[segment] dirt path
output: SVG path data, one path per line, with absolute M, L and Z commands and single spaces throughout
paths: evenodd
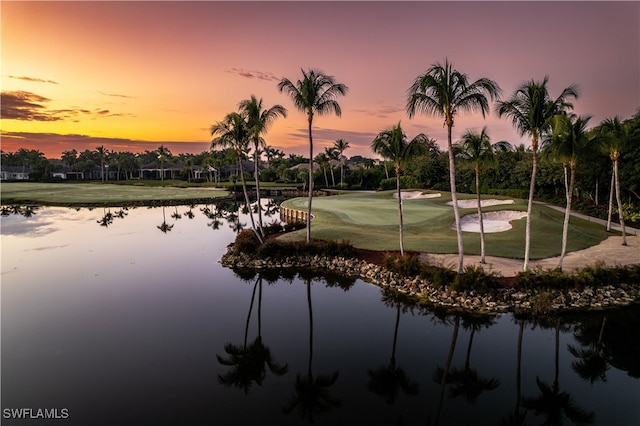
M 640 264 L 640 236 L 633 236 L 627 235 L 627 246 L 622 246 L 622 236 L 614 236 L 610 237 L 599 244 L 580 251 L 572 252 L 565 256 L 563 263 L 563 271 L 570 273 L 580 268 L 600 262 L 604 262 L 608 266 Z M 480 264 L 480 255 L 464 255 L 464 266 L 471 265 L 483 266 L 485 270 L 497 271 L 502 277 L 513 277 L 523 269 L 523 259 L 511 259 L 487 256 L 485 265 Z M 420 260 L 438 266 L 444 266 L 453 269 L 457 268 L 458 254 L 420 254 Z M 529 261 L 531 271 L 539 267 L 544 270 L 555 269 L 558 264 L 559 256 L 538 260 Z

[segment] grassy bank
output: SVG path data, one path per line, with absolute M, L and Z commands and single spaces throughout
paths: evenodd
M 0 184 L 0 196 L 2 204 L 82 205 L 124 205 L 149 203 L 161 201 L 186 202 L 193 200 L 208 200 L 228 196 L 228 191 L 211 188 L 184 188 L 172 187 L 121 185 L 105 183 L 49 183 L 27 182 L 9 182 Z
M 355 247 L 383 251 L 396 251 L 399 246 L 397 200 L 392 196 L 393 190 L 375 193 L 356 193 L 314 198 L 313 203 L 314 220 L 312 224 L 312 237 L 322 239 L 349 240 Z M 441 198 L 407 200 L 403 201 L 404 221 L 404 240 L 405 250 L 420 252 L 443 253 L 457 253 L 456 232 L 450 227 L 454 220 L 453 209 L 445 203 L 451 200 L 450 194 L 443 192 Z M 563 213 L 540 205 L 533 205 L 531 259 L 538 259 L 560 255 Z M 525 219 L 511 221 L 512 227 L 509 231 L 485 234 L 487 255 L 510 258 L 520 258 L 524 255 Z M 568 251 L 576 251 L 598 244 L 609 236 L 601 225 L 572 217 L 569 228 Z M 480 237 L 478 233 L 463 232 L 465 254 L 480 254 Z M 515 200 L 515 204 L 486 207 L 482 211 L 515 210 L 526 211 L 526 200 Z M 306 211 L 306 198 L 297 198 L 284 202 L 287 207 Z M 303 239 L 306 231 L 300 230 L 280 238 L 293 239 Z M 461 209 L 461 215 L 476 213 L 476 209 Z M 472 195 L 459 194 L 459 199 L 472 199 Z M 506 199 L 498 196 L 490 198 Z

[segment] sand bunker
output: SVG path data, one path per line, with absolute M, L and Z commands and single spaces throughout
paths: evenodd
M 436 198 L 441 197 L 441 193 L 423 193 L 420 191 L 404 191 L 400 193 L 403 200 L 414 199 L 421 199 Z M 397 192 L 393 194 L 393 197 L 397 199 Z
M 492 233 L 503 232 L 511 229 L 512 227 L 510 221 L 521 219 L 527 216 L 527 212 L 522 211 L 501 210 L 503 211 L 499 211 L 483 213 L 483 217 L 484 233 Z M 480 233 L 480 227 L 477 213 L 469 215 L 466 215 L 461 218 L 461 227 L 462 231 Z M 455 221 L 450 227 L 455 230 Z
M 487 199 L 482 199 L 481 202 L 481 206 L 484 207 L 489 206 L 500 205 L 513 204 L 515 200 L 509 200 Z M 477 208 L 477 200 L 473 199 L 469 199 L 467 200 L 458 200 L 458 207 L 463 208 Z M 448 205 L 453 205 L 452 201 L 445 203 Z

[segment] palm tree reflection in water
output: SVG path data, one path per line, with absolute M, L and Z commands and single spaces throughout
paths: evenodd
M 401 310 L 406 311 L 407 307 L 402 303 L 385 294 L 382 301 L 388 306 L 392 305 L 396 307 L 396 319 L 394 329 L 391 357 L 388 365 L 383 365 L 374 370 L 368 370 L 369 381 L 367 385 L 367 389 L 384 398 L 387 405 L 393 405 L 401 391 L 406 395 L 417 395 L 419 392 L 419 384 L 408 377 L 404 370 L 396 365 L 396 352 Z M 404 422 L 403 417 L 399 417 L 398 422 L 403 425 Z
M 257 275 L 253 290 L 245 328 L 243 345 L 235 345 L 231 343 L 226 343 L 224 349 L 228 357 L 216 356 L 220 364 L 232 367 L 227 373 L 218 376 L 219 382 L 223 385 L 230 387 L 237 387 L 243 390 L 246 395 L 254 382 L 261 386 L 265 378 L 267 369 L 276 376 L 280 376 L 286 374 L 288 370 L 288 364 L 281 365 L 274 360 L 269 348 L 262 342 L 261 314 L 262 292 L 262 276 Z M 256 290 L 258 291 L 258 306 L 257 311 L 258 335 L 252 343 L 247 344 L 250 320 L 255 300 Z
M 294 388 L 294 393 L 290 399 L 285 405 L 282 410 L 285 415 L 290 414 L 297 406 L 303 418 L 308 418 L 309 423 L 313 423 L 315 414 L 327 412 L 333 408 L 341 406 L 341 401 L 333 397 L 329 392 L 329 388 L 335 384 L 338 378 L 338 371 L 328 374 L 321 374 L 314 376 L 312 372 L 313 344 L 313 316 L 311 296 L 311 285 L 313 278 L 313 273 L 307 274 L 300 272 L 299 276 L 304 280 L 307 287 L 307 300 L 309 316 L 309 350 L 308 367 L 306 375 L 297 373 Z

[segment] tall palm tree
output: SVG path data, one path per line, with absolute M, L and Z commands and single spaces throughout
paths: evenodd
M 462 274 L 464 270 L 464 252 L 455 181 L 455 165 L 452 144 L 452 129 L 457 113 L 463 111 L 480 111 L 484 117 L 489 111 L 487 96 L 492 100 L 497 99 L 500 93 L 500 87 L 493 81 L 483 77 L 470 84 L 467 75 L 456 70 L 446 58 L 444 64 L 437 63 L 429 68 L 426 72 L 415 79 L 409 90 L 409 95 L 406 108 L 409 117 L 413 117 L 417 112 L 422 112 L 443 117 L 448 133 L 449 175 L 456 227 L 459 256 L 458 273 Z
M 408 159 L 423 152 L 425 144 L 428 139 L 424 134 L 420 134 L 409 142 L 399 122 L 397 125 L 383 131 L 378 134 L 371 144 L 372 150 L 386 159 L 391 160 L 394 164 L 396 176 L 396 183 L 398 203 L 399 221 L 399 230 L 400 252 L 401 256 L 404 256 L 403 237 L 403 219 L 401 189 L 400 179 L 402 168 Z
M 561 254 L 557 268 L 561 271 L 563 266 L 563 260 L 566 254 L 566 250 L 568 234 L 568 229 L 577 162 L 590 148 L 595 139 L 588 134 L 586 127 L 591 117 L 581 117 L 572 115 L 557 115 L 552 118 L 552 131 L 550 136 L 544 140 L 544 144 L 549 150 L 551 156 L 563 163 L 566 198 L 566 206 L 563 226 Z M 567 178 L 567 169 L 571 170 Z
M 509 101 L 498 102 L 497 111 L 499 117 L 505 116 L 511 119 L 513 125 L 519 132 L 521 136 L 530 135 L 532 139 L 532 148 L 533 160 L 528 202 L 525 236 L 525 249 L 523 271 L 528 269 L 530 249 L 532 209 L 538 160 L 538 145 L 541 137 L 549 131 L 551 118 L 555 115 L 560 114 L 574 107 L 568 100 L 579 96 L 577 86 L 572 85 L 564 89 L 558 98 L 552 100 L 547 89 L 548 75 L 541 81 L 531 80 L 518 87 Z
M 343 155 L 344 151 L 348 149 L 350 147 L 348 142 L 343 139 L 339 139 L 334 142 L 334 146 L 335 150 L 339 153 L 340 169 L 341 167 L 340 184 L 340 185 L 342 189 L 344 174 L 344 162 Z
M 233 112 L 226 115 L 224 119 L 211 126 L 211 132 L 212 136 L 219 135 L 212 140 L 211 149 L 215 149 L 219 147 L 226 148 L 230 148 L 235 152 L 245 200 L 252 225 L 252 228 L 261 244 L 263 240 L 261 233 L 257 230 L 247 191 L 242 162 L 245 154 L 249 149 L 250 132 L 245 118 L 239 113 Z
M 171 156 L 171 153 L 168 148 L 164 147 L 164 145 L 160 145 L 156 151 L 157 157 L 159 161 L 160 159 L 161 179 L 161 186 L 164 187 L 164 161 Z
M 481 169 L 485 166 L 492 166 L 496 164 L 496 157 L 494 153 L 494 148 L 491 143 L 490 139 L 484 126 L 482 132 L 478 133 L 470 130 L 465 133 L 462 138 L 459 145 L 462 157 L 473 164 L 475 175 L 475 179 L 477 206 L 480 230 L 481 244 L 481 264 L 486 263 L 485 258 L 485 240 L 480 191 L 480 175 Z
M 608 222 L 607 230 L 610 230 L 612 208 L 613 190 L 615 187 L 615 192 L 619 216 L 619 222 L 622 230 L 623 240 L 622 245 L 627 245 L 625 224 L 623 214 L 620 192 L 620 186 L 618 172 L 618 161 L 620 157 L 620 152 L 631 140 L 630 126 L 625 122 L 621 122 L 619 118 L 617 117 L 607 119 L 601 124 L 600 128 L 606 150 L 612 162 L 612 190 L 610 194 Z
M 332 181 L 332 186 L 335 187 L 335 182 L 334 169 L 332 164 L 332 160 L 333 161 L 337 160 L 338 155 L 336 149 L 333 147 L 326 147 L 324 151 L 324 155 L 326 155 L 328 159 L 329 163 L 328 165 L 331 173 Z
M 280 105 L 275 105 L 267 109 L 263 109 L 262 102 L 262 97 L 258 100 L 253 94 L 249 99 L 240 102 L 239 107 L 241 114 L 245 116 L 249 132 L 249 138 L 253 144 L 254 154 L 254 176 L 256 184 L 256 193 L 258 213 L 258 229 L 264 238 L 264 233 L 262 221 L 262 211 L 260 197 L 260 180 L 258 162 L 259 164 L 259 149 L 266 146 L 265 140 L 261 135 L 265 134 L 271 124 L 279 117 L 286 117 L 287 109 Z
M 328 156 L 324 153 L 319 153 L 314 159 L 314 161 L 318 163 L 322 168 L 324 176 L 325 182 L 326 187 L 329 187 L 327 174 L 326 167 L 331 165 L 330 164 Z
M 294 84 L 288 78 L 283 78 L 278 85 L 279 91 L 288 94 L 297 109 L 307 114 L 309 141 L 309 188 L 306 237 L 308 243 L 311 239 L 311 219 L 313 188 L 313 142 L 312 131 L 313 119 L 315 115 L 324 115 L 334 113 L 339 117 L 341 116 L 341 108 L 337 100 L 338 96 L 345 96 L 349 88 L 345 85 L 340 83 L 336 83 L 333 76 L 327 75 L 321 72 L 311 69 L 307 71 L 302 70 L 303 78 Z
M 99 159 L 100 159 L 101 169 L 101 181 L 104 182 L 105 178 L 104 170 L 105 166 L 105 161 L 106 161 L 109 154 L 108 148 L 107 150 L 104 146 L 105 145 L 100 145 L 102 146 L 96 147 L 96 151 Z

